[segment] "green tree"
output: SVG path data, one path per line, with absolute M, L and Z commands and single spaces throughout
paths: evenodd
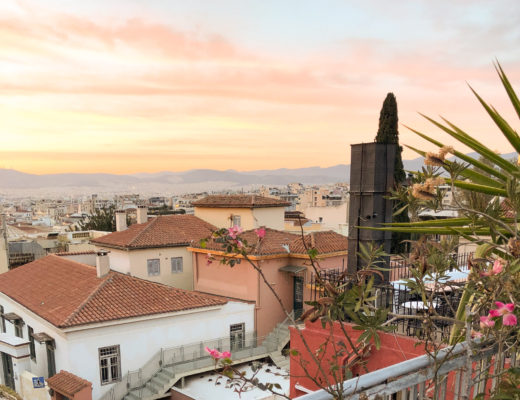
M 376 143 L 392 144 L 397 144 L 394 168 L 394 181 L 396 187 L 403 184 L 406 178 L 406 174 L 402 162 L 402 152 L 403 148 L 399 145 L 398 126 L 398 115 L 396 98 L 393 93 L 388 93 L 384 101 L 380 114 L 378 131 L 375 140 Z M 406 252 L 407 245 L 406 241 L 410 239 L 410 235 L 406 233 L 392 232 L 391 254 L 397 254 Z M 394 208 L 395 212 L 393 218 L 394 222 L 404 223 L 410 221 L 406 209 L 406 204 L 398 200 L 394 202 Z
M 115 206 L 112 206 L 95 209 L 94 214 L 89 217 L 88 220 L 80 222 L 79 225 L 80 230 L 95 230 L 113 232 L 116 230 L 115 215 Z

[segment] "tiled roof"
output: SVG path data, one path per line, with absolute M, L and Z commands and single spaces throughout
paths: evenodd
M 229 208 L 255 208 L 278 207 L 283 207 L 288 206 L 291 204 L 283 200 L 255 195 L 211 195 L 202 199 L 192 202 L 192 206 L 197 207 Z
M 0 275 L 0 291 L 17 302 L 56 326 L 62 328 L 100 322 L 186 310 L 226 304 L 225 300 L 140 279 L 112 271 L 101 278 L 97 277 L 96 268 L 66 258 L 50 255 Z
M 91 243 L 104 246 L 131 249 L 151 248 L 189 245 L 193 241 L 198 241 L 203 238 L 210 236 L 212 232 L 216 230 L 216 227 L 192 215 L 170 215 L 166 216 L 159 216 L 145 223 L 132 225 L 124 231 L 116 232 L 91 240 Z
M 296 239 L 298 235 L 276 230 L 269 228 L 265 228 L 266 233 L 264 237 L 260 240 L 254 230 L 245 231 L 238 236 L 248 242 L 246 243 L 252 247 L 249 254 L 257 256 L 282 254 L 285 255 L 289 254 L 283 245 L 287 245 Z M 219 251 L 223 251 L 225 250 L 219 242 L 214 239 L 207 241 L 205 249 Z M 201 248 L 200 243 L 194 243 L 191 247 Z
M 304 238 L 307 249 L 314 248 L 317 250 L 318 255 L 323 255 L 323 254 L 339 252 L 348 250 L 348 238 L 333 231 L 324 231 L 320 232 L 313 232 L 305 235 Z M 307 251 L 304 245 L 304 241 L 300 237 L 291 243 L 289 247 L 291 254 L 307 254 Z
M 307 253 L 300 235 L 272 229 L 265 228 L 266 232 L 265 236 L 260 240 L 254 230 L 245 231 L 238 236 L 248 242 L 247 245 L 251 247 L 249 254 L 254 256 L 277 255 L 306 255 Z M 322 232 L 315 232 L 304 235 L 307 248 L 316 248 L 318 255 L 340 252 L 348 250 L 348 238 L 332 231 L 326 231 Z M 207 241 L 204 249 L 216 251 L 225 251 L 223 244 L 214 239 Z M 191 247 L 198 248 L 203 248 L 199 243 L 194 243 Z
M 48 386 L 61 394 L 72 398 L 77 392 L 82 390 L 87 387 L 92 387 L 92 383 L 77 376 L 67 371 L 61 370 L 60 372 L 47 379 Z

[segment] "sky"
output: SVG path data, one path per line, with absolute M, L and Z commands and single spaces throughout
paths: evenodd
M 350 144 L 374 141 L 381 105 L 388 92 L 394 92 L 398 102 L 400 143 L 426 150 L 435 149 L 410 131 L 407 125 L 449 144 L 457 143 L 422 118 L 420 112 L 435 118 L 443 116 L 492 148 L 505 153 L 513 151 L 469 90 L 468 83 L 503 114 L 518 131 L 518 122 L 492 64 L 498 59 L 513 84 L 520 92 L 520 6 L 516 0 L 485 1 L 445 0 L 354 1 L 348 0 L 189 0 L 1 0 L 0 11 L 0 167 L 38 174 L 69 172 L 89 173 L 100 172 L 121 174 L 142 172 L 179 171 L 202 168 L 246 170 L 324 166 L 350 163 Z M 417 154 L 405 148 L 404 159 L 416 158 Z

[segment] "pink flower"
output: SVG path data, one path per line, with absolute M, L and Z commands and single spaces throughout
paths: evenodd
M 512 313 L 514 309 L 515 305 L 513 303 L 509 303 L 505 304 L 496 300 L 495 304 L 497 308 L 490 310 L 489 315 L 491 317 L 498 317 L 502 316 L 503 325 L 508 326 L 514 326 L 517 324 L 517 320 L 516 316 Z
M 243 246 L 243 242 L 239 240 L 236 240 L 236 244 L 238 248 L 242 248 Z
M 483 337 L 483 334 L 480 332 L 479 332 L 472 330 L 471 335 L 472 338 L 479 338 Z
M 510 313 L 509 314 L 505 314 L 503 317 L 503 325 L 508 326 L 516 326 L 517 324 L 517 318 L 514 314 Z
M 231 353 L 227 351 L 221 353 L 221 358 L 231 358 Z
M 493 327 L 495 325 L 495 321 L 493 320 L 488 316 L 481 316 L 480 319 L 480 325 L 481 329 Z
M 259 229 L 255 229 L 255 232 L 258 238 L 261 239 L 265 237 L 266 232 L 265 228 L 257 228 Z
M 205 351 L 209 353 L 211 357 L 215 359 L 219 359 L 221 357 L 221 353 L 218 350 L 214 349 L 210 349 L 208 346 L 207 348 L 206 346 Z
M 223 352 L 222 353 L 215 349 L 210 349 L 208 346 L 207 348 L 206 346 L 205 351 L 209 353 L 211 357 L 215 359 L 215 360 L 229 358 L 231 357 L 231 353 L 227 351 Z
M 494 263 L 492 269 L 493 274 L 496 274 L 494 275 L 501 273 L 503 270 L 503 265 L 501 261 L 502 260 L 497 259 Z
M 501 302 L 497 301 L 496 300 L 495 304 L 499 313 L 499 315 L 504 315 L 508 313 L 511 313 L 514 309 L 514 304 L 512 303 L 505 304 Z
M 230 228 L 229 227 L 227 235 L 230 237 L 233 239 L 236 239 L 237 235 L 238 235 L 243 232 L 243 229 L 239 226 L 234 226 Z
M 491 269 L 487 271 L 484 271 L 479 274 L 482 276 L 487 276 L 487 277 L 499 274 L 500 273 L 503 271 L 503 265 L 501 260 L 500 259 L 496 259 L 498 260 L 495 260 Z

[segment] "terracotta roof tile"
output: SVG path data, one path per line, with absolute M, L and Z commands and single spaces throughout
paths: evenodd
M 197 207 L 228 208 L 228 207 L 235 208 L 255 208 L 278 207 L 285 207 L 290 205 L 290 203 L 282 200 L 256 195 L 211 195 L 202 199 L 192 202 L 192 206 Z
M 307 249 L 314 248 L 316 249 L 319 255 L 344 251 L 348 251 L 348 238 L 333 231 L 324 231 L 320 232 L 313 232 L 305 235 L 304 238 Z M 307 251 L 304 245 L 304 241 L 299 237 L 289 245 L 291 254 L 307 254 Z
M 283 255 L 291 254 L 298 255 L 306 255 L 307 253 L 302 240 L 301 235 L 266 228 L 266 234 L 264 238 L 259 240 L 254 230 L 245 231 L 238 236 L 248 242 L 247 245 L 251 247 L 249 254 L 257 256 L 274 255 L 278 254 Z M 314 232 L 305 235 L 305 242 L 308 248 L 316 248 L 318 255 L 340 252 L 348 250 L 348 238 L 332 231 L 325 231 L 323 232 Z M 204 249 L 216 251 L 224 251 L 223 244 L 218 242 L 218 240 L 212 239 L 206 243 Z M 202 248 L 199 243 L 191 245 L 195 248 Z
M 296 239 L 298 235 L 265 227 L 266 232 L 265 236 L 260 240 L 254 230 L 246 231 L 239 235 L 243 240 L 247 241 L 248 246 L 251 246 L 250 254 L 258 256 L 263 255 L 273 255 L 277 254 L 286 255 L 288 254 L 287 250 L 282 245 L 287 245 Z M 224 251 L 223 245 L 213 238 L 206 243 L 205 249 L 219 251 Z M 199 243 L 196 243 L 191 246 L 197 248 L 202 248 Z
M 226 304 L 225 300 L 140 279 L 112 271 L 102 278 L 97 277 L 96 268 L 66 258 L 50 255 L 12 270 L 0 275 L 0 291 L 17 302 L 58 327 L 62 328 L 121 319 L 179 311 Z
M 92 387 L 92 383 L 77 376 L 69 372 L 62 370 L 60 372 L 47 379 L 48 386 L 61 394 L 62 394 L 68 397 L 72 397 L 78 392 L 82 390 L 87 387 Z
M 132 225 L 124 231 L 116 232 L 91 240 L 91 243 L 104 246 L 131 249 L 151 248 L 189 245 L 193 241 L 198 241 L 203 238 L 210 236 L 212 232 L 216 230 L 216 227 L 192 215 L 170 215 L 166 216 L 159 216 L 145 223 Z

